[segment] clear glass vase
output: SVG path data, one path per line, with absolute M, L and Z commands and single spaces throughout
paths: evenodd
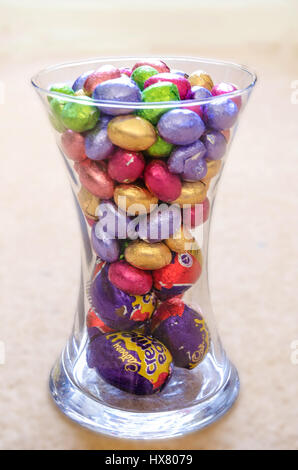
M 42 71 L 32 78 L 32 83 L 42 100 L 55 133 L 58 147 L 67 169 L 77 211 L 82 242 L 82 262 L 80 288 L 72 333 L 50 376 L 50 389 L 57 406 L 70 418 L 91 430 L 119 437 L 142 439 L 152 439 L 176 436 L 199 429 L 215 421 L 231 407 L 238 395 L 239 383 L 237 371 L 226 355 L 217 332 L 210 299 L 208 281 L 208 248 L 210 223 L 219 179 L 241 115 L 256 81 L 255 75 L 244 67 L 234 64 L 204 59 L 188 58 L 139 59 L 135 58 L 105 58 L 55 66 Z M 150 80 L 158 73 L 171 73 L 181 77 L 181 81 L 167 82 L 165 90 L 177 98 L 169 101 L 144 100 L 132 98 L 115 101 L 113 95 L 96 93 L 98 85 L 117 78 L 131 84 L 131 68 L 137 63 L 154 67 L 143 71 Z M 184 130 L 179 116 L 190 118 L 204 127 L 198 131 L 197 139 L 187 137 L 191 126 L 187 124 Z M 138 86 L 143 89 L 144 75 L 132 75 Z M 191 91 L 182 88 L 186 78 L 190 80 Z M 129 154 L 133 156 L 131 172 L 127 171 Z M 99 224 L 109 213 L 106 226 Z M 172 231 L 163 233 L 161 226 Z M 160 83 L 153 78 L 152 85 Z M 174 207 L 171 216 L 167 210 Z

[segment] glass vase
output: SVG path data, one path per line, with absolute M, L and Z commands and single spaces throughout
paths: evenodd
M 32 78 L 32 83 L 46 108 L 69 179 L 78 216 L 82 245 L 81 279 L 73 329 L 66 345 L 50 373 L 50 391 L 57 405 L 68 417 L 91 430 L 118 437 L 141 439 L 155 439 L 181 435 L 201 428 L 211 423 L 227 412 L 236 399 L 239 391 L 239 379 L 236 369 L 227 356 L 218 335 L 210 300 L 208 280 L 208 248 L 210 224 L 218 184 L 237 125 L 256 81 L 255 75 L 244 67 L 230 63 L 194 58 L 155 58 L 104 58 L 60 65 L 45 69 Z M 153 84 L 160 83 L 153 77 L 159 73 L 173 73 L 182 78 L 176 82 L 166 81 L 166 90 L 177 97 L 169 101 L 132 99 L 116 101 L 112 95 L 108 100 L 95 92 L 99 85 L 115 78 L 146 89 L 143 74 L 130 76 L 135 63 L 150 68 L 145 70 Z M 180 115 L 203 125 L 196 140 L 192 137 L 188 140 L 189 128 L 172 133 Z M 193 88 L 183 91 L 186 77 Z M 129 174 L 128 168 L 130 155 L 134 164 Z M 107 214 L 106 225 L 102 223 Z

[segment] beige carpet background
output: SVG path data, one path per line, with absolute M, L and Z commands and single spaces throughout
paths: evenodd
M 1 227 L 0 344 L 5 346 L 5 363 L 0 365 L 0 449 L 298 449 L 298 368 L 291 345 L 298 338 L 297 259 L 298 105 L 291 102 L 291 83 L 298 78 L 297 1 L 253 2 L 200 2 L 161 2 L 142 7 L 139 2 L 121 1 L 85 2 L 63 0 L 59 2 L 0 1 L 0 71 Z M 42 67 L 63 61 L 111 54 L 115 55 L 152 54 L 189 55 L 229 59 L 249 65 L 258 72 L 259 82 L 245 113 L 232 149 L 219 192 L 212 231 L 210 268 L 211 290 L 219 331 L 228 353 L 239 369 L 241 381 L 241 394 L 232 411 L 217 423 L 202 431 L 182 438 L 156 442 L 142 442 L 111 439 L 86 431 L 62 416 L 52 403 L 47 390 L 48 371 L 64 345 L 72 326 L 79 272 L 79 248 L 78 229 L 70 193 L 49 126 L 40 104 L 29 84 L 29 78 Z

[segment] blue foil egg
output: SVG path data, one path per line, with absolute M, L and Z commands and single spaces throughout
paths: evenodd
M 169 111 L 161 116 L 157 126 L 160 136 L 165 140 L 175 145 L 187 145 L 192 143 L 199 139 L 205 130 L 205 126 L 202 120 L 195 112 L 185 109 L 175 109 Z
M 208 104 L 204 105 L 203 118 L 207 126 L 213 129 L 218 130 L 225 130 L 231 128 L 235 123 L 237 119 L 238 113 L 238 108 L 236 104 L 230 99 L 226 99 L 215 102 L 212 102 Z
M 191 144 L 183 146 L 178 146 L 172 151 L 167 163 L 169 168 L 170 172 L 177 174 L 181 176 L 183 180 L 188 181 L 198 181 L 206 176 L 207 170 L 207 164 L 205 159 L 206 149 L 203 143 L 199 139 L 197 141 Z
M 110 119 L 106 115 L 100 119 L 100 121 L 93 130 L 86 133 L 85 138 L 85 152 L 88 157 L 93 160 L 101 160 L 105 159 L 112 154 L 115 149 L 114 144 L 110 140 L 107 133 L 107 126 Z
M 206 150 L 205 158 L 212 160 L 218 160 L 223 157 L 226 151 L 227 145 L 226 139 L 222 133 L 218 131 L 214 130 L 209 130 L 202 136 L 202 142 L 204 143 Z
M 128 102 L 141 102 L 141 92 L 139 88 L 136 83 L 127 77 L 119 78 L 108 80 L 97 85 L 92 95 L 93 99 L 98 100 L 106 100 L 115 102 L 119 101 Z M 104 113 L 115 116 L 123 114 L 127 114 L 132 111 L 125 108 L 107 107 L 101 106 L 100 109 Z

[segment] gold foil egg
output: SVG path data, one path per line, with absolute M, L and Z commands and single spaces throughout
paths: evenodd
M 177 204 L 181 206 L 188 204 L 192 204 L 190 205 L 202 203 L 206 197 L 208 188 L 206 184 L 201 181 L 196 182 L 182 182 L 182 188 L 180 196 L 176 200 L 171 203 L 173 204 Z
M 214 85 L 212 80 L 210 76 L 205 71 L 201 70 L 198 70 L 194 72 L 189 76 L 189 81 L 192 87 L 193 86 L 200 86 L 205 88 L 211 91 Z
M 197 259 L 201 266 L 202 266 L 203 260 L 202 252 L 201 249 L 197 248 L 198 249 L 188 250 L 189 253 Z
M 150 122 L 143 118 L 133 115 L 122 115 L 114 118 L 109 122 L 107 132 L 108 132 L 108 136 L 112 143 L 124 149 L 135 151 L 142 151 L 147 149 L 153 145 L 157 138 L 156 131 Z
M 100 199 L 96 196 L 91 193 L 85 188 L 82 186 L 78 194 L 78 199 L 82 210 L 85 215 L 93 220 L 97 221 L 99 217 L 97 215 L 97 208 L 100 203 Z
M 170 250 L 180 253 L 182 253 L 186 251 L 194 250 L 198 248 L 197 244 L 194 238 L 189 231 L 182 225 L 173 235 L 166 240 L 165 241 L 166 245 L 170 248 Z
M 127 262 L 138 268 L 146 270 L 152 270 L 159 269 L 169 264 L 170 264 L 172 257 L 171 252 L 167 246 L 163 242 L 153 243 L 149 243 L 141 240 L 137 240 L 132 242 L 126 247 L 124 255 Z
M 145 214 L 151 212 L 156 206 L 158 202 L 158 198 L 148 190 L 140 185 L 134 184 L 121 184 L 115 187 L 114 194 L 114 198 L 115 202 L 120 209 L 124 210 L 127 214 L 132 216 L 141 214 Z
M 201 179 L 201 181 L 206 183 L 207 182 L 212 178 L 218 174 L 220 170 L 221 166 L 221 160 L 207 160 L 207 173 L 204 178 Z

